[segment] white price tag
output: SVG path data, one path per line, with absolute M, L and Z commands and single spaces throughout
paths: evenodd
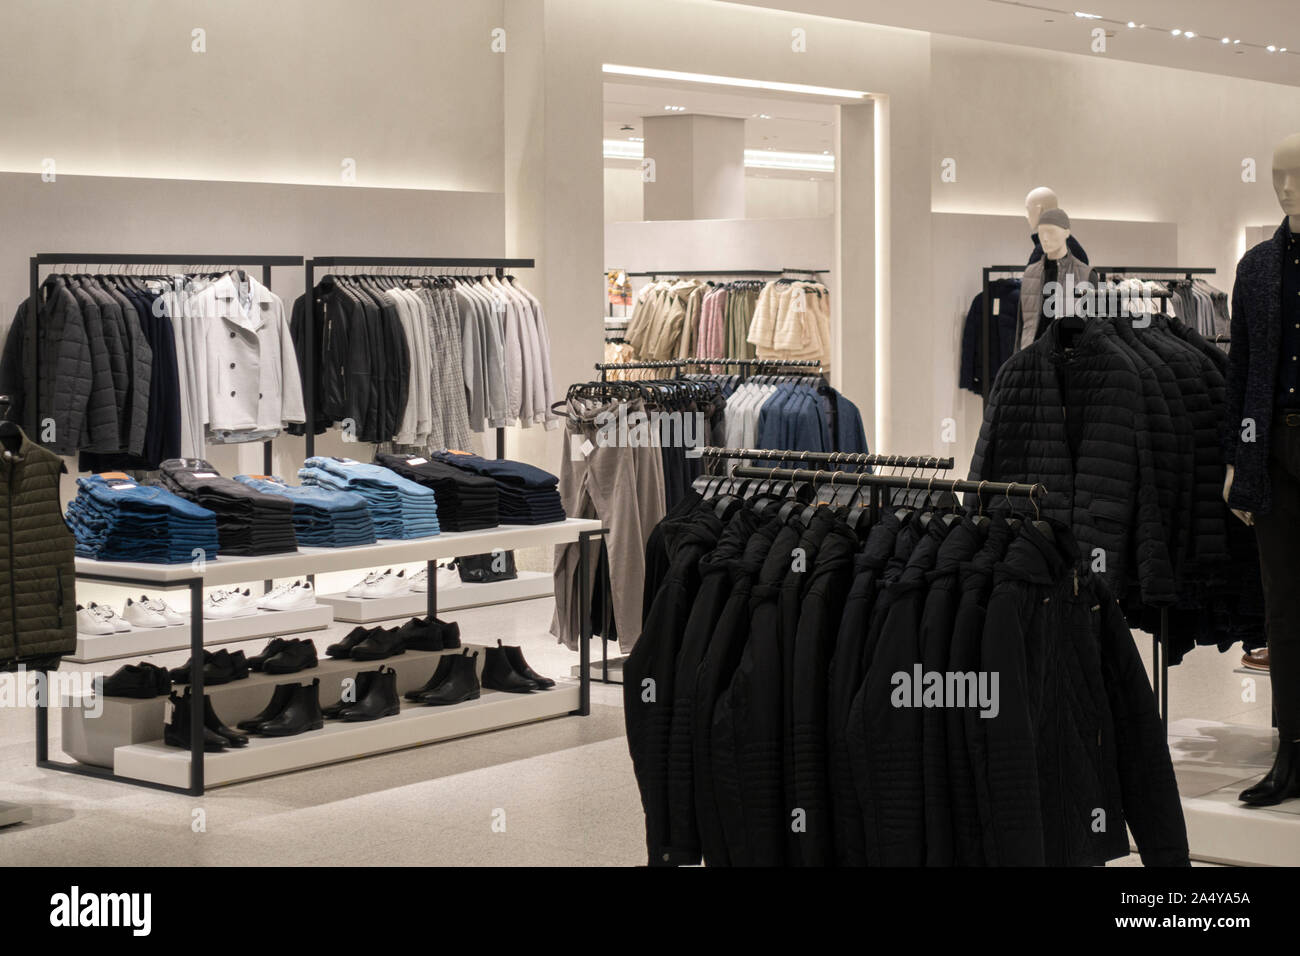
M 413 466 L 421 464 L 427 463 L 427 459 L 423 457 L 415 457 L 407 460 L 406 464 Z
M 117 484 L 109 486 L 114 490 L 129 490 L 138 487 L 134 484 L 130 483 L 125 484 Z
M 996 316 L 1000 314 L 1000 308 L 1001 300 L 994 298 L 992 305 L 992 315 Z
M 212 472 L 195 472 L 192 477 L 199 478 L 215 478 L 220 476 L 216 473 Z

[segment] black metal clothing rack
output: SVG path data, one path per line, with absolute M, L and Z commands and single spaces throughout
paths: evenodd
M 28 357 L 24 373 L 34 390 L 38 389 L 39 363 L 37 356 L 37 326 L 40 314 L 39 304 L 40 270 L 42 266 L 59 265 L 83 265 L 216 266 L 220 267 L 261 266 L 262 285 L 270 289 L 272 284 L 272 268 L 276 266 L 299 266 L 303 264 L 302 256 L 160 255 L 97 253 L 41 253 L 31 257 L 29 275 L 30 283 L 29 302 L 33 319 L 27 326 L 27 347 Z M 272 470 L 272 440 L 263 441 L 263 471 L 269 474 Z M 40 434 L 34 422 L 25 422 L 24 426 L 33 437 Z
M 369 267 L 425 269 L 474 268 L 493 271 L 498 278 L 503 277 L 507 269 L 535 269 L 535 259 L 526 258 L 391 257 L 378 256 L 319 256 L 306 259 L 305 265 L 305 295 L 306 299 L 305 348 L 308 360 L 304 362 L 305 374 L 304 390 L 308 425 L 306 429 L 306 458 L 314 455 L 315 367 L 311 358 L 314 354 L 314 324 L 315 314 L 314 291 L 316 270 L 329 271 L 341 267 Z M 496 431 L 495 451 L 498 459 L 505 459 L 505 429 L 498 427 Z
M 759 459 L 824 463 L 829 464 L 848 464 L 933 470 L 948 470 L 954 467 L 955 461 L 952 457 L 887 455 L 843 452 L 821 452 L 786 450 L 728 448 L 708 446 L 700 450 L 701 457 L 728 459 Z
M 994 265 L 982 267 L 981 355 L 982 363 L 981 395 L 986 402 L 993 382 L 990 351 L 991 299 L 991 275 L 1023 275 L 1027 265 Z M 1189 280 L 1198 275 L 1216 274 L 1217 269 L 1204 267 L 1176 267 L 1091 266 L 1095 277 L 1099 280 L 1104 280 L 1110 275 L 1116 273 L 1135 278 L 1141 274 L 1152 276 L 1181 276 Z M 1150 298 L 1167 299 L 1167 295 L 1153 294 Z
M 716 365 L 735 366 L 742 369 L 742 381 L 745 377 L 745 370 L 755 369 L 760 370 L 798 369 L 821 370 L 821 363 L 815 360 L 743 359 L 727 358 L 688 357 L 679 359 L 634 361 L 625 363 L 595 363 L 595 370 L 600 372 L 602 381 L 607 380 L 607 372 L 611 370 L 654 369 L 666 369 L 680 370 L 690 366 Z

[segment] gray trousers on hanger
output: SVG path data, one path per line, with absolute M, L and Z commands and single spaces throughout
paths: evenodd
M 662 457 L 656 433 L 652 446 L 601 442 L 597 417 L 603 412 L 617 414 L 618 404 L 599 405 L 588 400 L 572 399 L 559 487 L 566 515 L 576 518 L 599 518 L 610 534 L 606 537 L 613 611 L 621 652 L 630 652 L 641 631 L 645 562 L 645 546 L 650 533 L 666 512 Z M 578 649 L 581 624 L 578 567 L 579 544 L 575 542 L 557 546 L 554 571 L 555 613 L 550 632 L 569 648 Z M 589 594 L 593 594 L 596 583 L 596 555 L 588 555 Z M 626 402 L 628 413 L 644 410 L 640 401 Z

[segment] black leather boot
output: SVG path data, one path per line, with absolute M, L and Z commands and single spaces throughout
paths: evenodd
M 444 655 L 440 659 L 434 673 L 426 683 L 418 689 L 407 692 L 404 696 L 407 700 L 419 702 L 421 696 L 435 689 L 450 675 L 453 660 L 456 655 Z
M 246 734 L 240 733 L 226 726 L 216 714 L 210 695 L 204 694 L 205 716 L 205 727 L 225 740 L 228 746 L 239 747 L 247 746 L 248 738 Z M 187 699 L 191 693 L 188 687 L 185 693 Z
M 382 666 L 374 671 L 363 671 L 355 675 L 353 693 L 348 701 L 343 699 L 322 709 L 323 716 L 329 719 L 337 719 L 343 710 L 354 705 L 366 696 L 372 682 L 383 670 Z
M 490 648 L 485 649 L 485 658 L 482 681 L 482 686 L 486 689 L 517 693 L 529 693 L 538 687 L 534 681 L 515 670 L 502 647 Z
M 1238 797 L 1241 801 L 1251 806 L 1270 806 L 1278 804 L 1287 799 L 1300 796 L 1300 742 L 1292 741 L 1281 741 L 1271 770 L 1259 783 L 1243 791 Z
M 169 703 L 172 708 L 171 722 L 164 727 L 164 741 L 166 745 L 189 751 L 191 745 L 190 736 L 190 709 L 191 703 L 187 695 L 184 701 L 173 692 L 169 697 Z M 210 753 L 223 752 L 226 748 L 226 740 L 205 727 L 203 731 L 204 751 Z
M 260 725 L 257 732 L 264 735 L 278 737 L 297 735 L 307 731 L 322 729 L 324 722 L 319 702 L 319 678 L 315 678 L 310 685 L 304 684 L 295 685 L 287 704 L 280 714 Z
M 478 699 L 480 695 L 480 686 L 476 671 L 477 651 L 471 656 L 467 647 L 461 655 L 444 656 L 439 663 L 450 662 L 447 676 L 433 688 L 423 693 L 417 698 L 420 703 L 433 706 L 453 705 L 470 700 Z
M 367 721 L 395 715 L 400 712 L 400 703 L 397 692 L 396 671 L 391 668 L 383 668 L 374 674 L 364 696 L 359 697 L 357 703 L 346 707 L 338 715 L 345 722 Z
M 503 649 L 509 662 L 516 672 L 533 681 L 539 690 L 549 689 L 555 687 L 555 681 L 536 672 L 528 665 L 524 657 L 520 646 L 502 646 L 502 642 L 498 638 L 498 646 Z
M 240 731 L 256 732 L 259 725 L 279 715 L 288 703 L 296 684 L 290 683 L 276 684 L 271 700 L 267 705 L 257 716 L 237 722 L 237 726 Z

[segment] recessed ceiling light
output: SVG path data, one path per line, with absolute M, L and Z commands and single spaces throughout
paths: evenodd
M 1076 18 L 1093 19 L 1101 19 L 1101 15 L 1076 11 L 1075 10 L 1074 15 Z
M 1283 52 L 1283 53 L 1287 52 L 1287 48 L 1285 47 L 1281 47 L 1279 52 Z
M 1187 39 L 1193 38 L 1197 35 L 1191 31 L 1187 31 L 1184 35 Z
M 681 105 L 665 105 L 663 110 L 678 112 L 686 110 L 686 107 Z
M 644 137 L 638 137 L 632 136 L 634 137 L 628 137 L 628 140 L 632 142 L 637 142 L 641 143 L 645 142 Z
M 1241 43 L 1241 39 L 1236 39 L 1232 42 L 1236 45 Z
M 1266 47 L 1267 51 L 1271 53 L 1276 52 L 1277 49 L 1276 46 L 1270 44 Z
M 1129 21 L 1127 24 L 1128 28 L 1133 29 L 1131 28 L 1136 28 L 1137 24 L 1133 21 Z
M 1222 37 L 1224 38 L 1221 38 L 1221 43 L 1224 44 L 1229 44 L 1230 42 L 1230 38 L 1226 37 Z
M 1182 31 L 1180 28 L 1175 28 L 1171 30 L 1171 34 L 1176 37 L 1181 35 Z

